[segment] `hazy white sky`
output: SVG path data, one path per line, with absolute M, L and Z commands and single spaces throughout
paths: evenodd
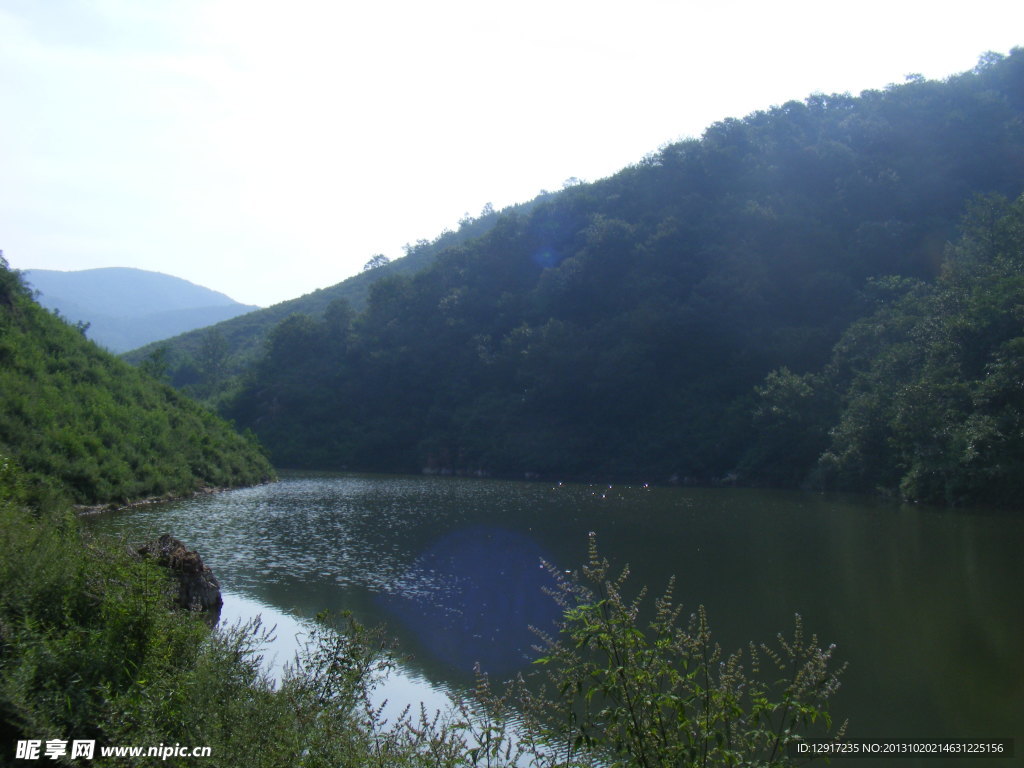
M 0 0 L 0 248 L 14 268 L 78 269 L 125 265 L 169 273 L 263 306 L 339 282 L 358 271 L 375 252 L 399 257 L 403 244 L 433 237 L 491 201 L 497 209 L 561 187 L 567 178 L 601 179 L 672 140 L 699 136 L 710 123 L 809 95 L 883 87 L 915 72 L 934 79 L 973 68 L 980 54 L 1024 45 L 1024 3 L 1020 0 L 815 2 L 727 0 L 516 0 L 361 0 Z

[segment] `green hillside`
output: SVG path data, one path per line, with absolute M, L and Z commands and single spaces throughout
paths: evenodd
M 1024 189 L 1024 49 L 1005 56 L 987 54 L 973 71 L 938 82 L 912 77 L 906 84 L 853 95 L 819 95 L 711 126 L 701 138 L 670 145 L 608 179 L 568 188 L 520 212 L 506 213 L 481 237 L 444 250 L 427 268 L 410 276 L 389 276 L 372 284 L 366 309 L 358 315 L 340 304 L 322 317 L 292 317 L 273 330 L 265 354 L 225 412 L 261 436 L 278 465 L 705 482 L 799 483 L 814 472 L 821 444 L 802 444 L 806 453 L 775 458 L 791 465 L 786 473 L 766 466 L 756 414 L 773 370 L 800 375 L 823 369 L 851 324 L 878 311 L 887 275 L 931 284 L 940 273 L 969 202 L 980 193 L 1016 198 Z M 899 489 L 897 479 L 844 471 L 842 487 Z
M 85 339 L 80 329 L 67 324 L 35 303 L 20 277 L 0 257 L 0 454 L 13 459 L 24 471 L 38 493 L 66 498 L 81 504 L 120 502 L 152 496 L 186 494 L 204 488 L 250 484 L 269 479 L 274 473 L 254 440 L 240 436 L 214 414 Z

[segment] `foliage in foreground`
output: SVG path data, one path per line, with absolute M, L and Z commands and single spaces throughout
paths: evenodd
M 613 578 L 609 562 L 598 554 L 595 537 L 591 533 L 588 562 L 581 581 L 559 578 L 556 598 L 564 610 L 565 622 L 560 637 L 545 637 L 548 653 L 542 660 L 555 696 L 522 694 L 535 728 L 566 764 L 628 766 L 715 766 L 788 765 L 787 745 L 811 734 L 825 736 L 832 727 L 827 701 L 838 688 L 841 670 L 831 669 L 834 646 L 821 649 L 815 636 L 806 637 L 799 615 L 791 639 L 778 635 L 778 648 L 750 643 L 748 650 L 725 654 L 713 638 L 703 605 L 683 623 L 681 607 L 673 602 L 673 582 L 657 600 L 645 632 L 641 619 L 646 589 L 630 600 L 623 594 L 629 574 L 628 566 Z
M 1 461 L 0 474 L 0 765 L 12 760 L 17 739 L 96 739 L 97 746 L 177 744 L 212 748 L 204 766 L 551 766 L 723 766 L 791 764 L 782 747 L 812 726 L 828 723 L 825 703 L 837 680 L 827 668 L 831 653 L 802 638 L 801 630 L 777 652 L 751 647 L 752 670 L 748 676 L 738 653 L 727 657 L 712 642 L 703 610 L 683 630 L 669 598 L 660 599 L 648 633 L 639 628 L 639 600 L 628 602 L 621 596 L 625 575 L 609 581 L 607 565 L 593 547 L 584 574 L 598 592 L 565 580 L 559 596 L 566 610 L 563 636 L 552 639 L 543 667 L 558 691 L 552 698 L 521 682 L 499 697 L 491 692 L 483 675 L 475 695 L 454 701 L 448 712 L 408 711 L 389 719 L 371 694 L 395 661 L 381 635 L 350 622 L 339 630 L 326 621 L 311 630 L 307 647 L 276 683 L 266 672 L 260 654 L 271 634 L 258 623 L 210 631 L 199 615 L 169 609 L 169 580 L 153 563 L 132 558 L 125 549 L 87 539 L 73 515 L 28 510 L 20 475 L 8 460 Z M 145 765 L 154 759 L 97 758 L 95 765 Z M 772 677 L 786 678 L 777 684 L 757 682 L 758 658 Z M 170 758 L 166 765 L 196 765 L 196 759 Z

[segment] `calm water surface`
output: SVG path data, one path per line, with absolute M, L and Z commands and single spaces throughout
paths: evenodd
M 616 564 L 630 563 L 635 582 L 659 590 L 672 574 L 678 578 L 677 596 L 689 610 L 703 602 L 718 640 L 728 649 L 791 631 L 794 612 L 850 666 L 832 712 L 850 719 L 849 735 L 866 738 L 1013 737 L 1024 748 L 1024 519 L 1006 515 L 956 512 L 840 497 L 744 490 L 589 486 L 442 478 L 310 474 L 287 476 L 281 483 L 93 517 L 92 528 L 138 540 L 169 531 L 200 552 L 230 594 L 229 611 L 239 616 L 259 609 L 279 618 L 314 616 L 320 609 L 350 610 L 365 623 L 385 622 L 411 660 L 400 679 L 398 696 L 428 697 L 447 687 L 467 685 L 475 661 L 497 677 L 510 675 L 528 664 L 534 639 L 527 625 L 549 626 L 557 614 L 541 589 L 548 579 L 541 558 L 564 570 L 579 568 L 585 559 L 587 532 L 596 531 L 601 551 Z M 277 655 L 292 654 L 288 627 Z

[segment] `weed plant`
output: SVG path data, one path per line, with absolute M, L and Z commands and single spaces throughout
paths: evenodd
M 793 764 L 786 746 L 811 734 L 824 737 L 833 728 L 827 702 L 839 687 L 839 677 L 846 665 L 833 669 L 834 646 L 821 649 L 816 636 L 806 637 L 800 615 L 796 616 L 792 637 L 777 636 L 777 646 L 750 643 L 747 650 L 725 653 L 713 639 L 706 611 L 702 605 L 684 623 L 681 607 L 673 601 L 674 581 L 653 604 L 653 615 L 644 629 L 642 618 L 647 588 L 627 599 L 628 565 L 613 577 L 609 561 L 599 555 L 595 535 L 589 535 L 588 559 L 581 576 L 567 577 L 549 566 L 557 585 L 552 594 L 564 611 L 564 622 L 558 637 L 540 633 L 545 654 L 538 662 L 547 677 L 547 687 L 538 695 L 521 685 L 519 699 L 537 743 L 542 743 L 558 766 L 598 765 L 649 768 L 675 766 L 768 766 Z M 841 739 L 846 723 L 832 737 Z

